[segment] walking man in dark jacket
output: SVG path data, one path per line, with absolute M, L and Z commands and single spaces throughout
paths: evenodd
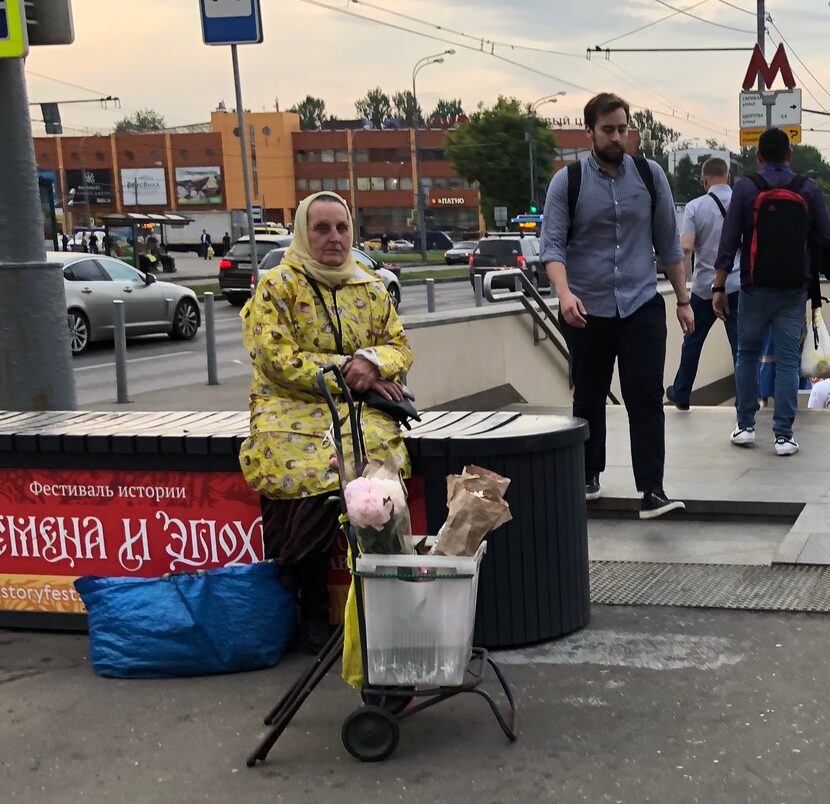
M 724 321 L 731 311 L 726 289 L 726 280 L 739 248 L 741 281 L 738 321 L 738 354 L 736 368 L 736 401 L 737 423 L 730 437 L 732 445 L 754 447 L 756 416 L 759 406 L 758 364 L 767 327 L 771 324 L 776 362 L 773 427 L 775 453 L 780 456 L 793 455 L 800 449 L 792 431 L 796 414 L 800 367 L 800 340 L 805 318 L 807 293 L 813 273 L 808 243 L 830 244 L 830 220 L 821 191 L 813 180 L 797 176 L 789 166 L 793 153 L 786 132 L 771 127 L 760 136 L 757 157 L 759 171 L 756 176 L 745 177 L 736 184 L 724 224 L 715 265 L 716 273 L 712 289 L 714 313 Z

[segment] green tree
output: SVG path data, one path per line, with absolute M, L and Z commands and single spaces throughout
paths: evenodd
M 411 91 L 407 90 L 402 92 L 397 92 L 392 95 L 392 102 L 394 106 L 397 117 L 404 121 L 411 126 L 421 120 L 421 109 Z
M 826 162 L 818 149 L 810 145 L 792 145 L 793 154 L 791 166 L 796 173 L 813 178 L 826 196 L 830 195 L 830 165 Z M 753 147 L 749 148 L 743 147 L 739 158 L 737 176 L 753 174 L 758 172 L 757 155 L 757 148 Z
M 324 100 L 308 95 L 304 99 L 290 108 L 289 111 L 299 114 L 301 130 L 320 130 L 328 118 L 326 112 Z
M 448 135 L 445 151 L 456 172 L 468 181 L 479 183 L 485 220 L 489 226 L 495 225 L 493 207 L 506 206 L 510 217 L 528 210 L 530 190 L 528 144 L 525 136 L 528 131 L 529 117 L 518 99 L 500 96 L 492 108 L 482 107 L 471 116 L 469 121 Z M 545 120 L 532 116 L 529 123 L 533 126 L 537 198 L 543 199 L 552 172 L 555 150 L 554 136 Z
M 668 171 L 668 152 L 671 146 L 679 140 L 680 133 L 656 121 L 652 112 L 647 109 L 631 114 L 631 120 L 635 127 L 639 130 L 641 138 L 641 149 L 644 155 L 660 163 L 664 170 Z
M 694 163 L 689 156 L 685 154 L 677 163 L 672 183 L 673 195 L 675 203 L 687 203 L 700 195 L 704 191 L 700 182 L 701 166 L 708 157 L 704 156 L 698 157 Z
M 464 115 L 464 111 L 460 99 L 450 99 L 452 100 L 439 99 L 434 109 L 428 118 L 428 125 L 436 127 L 441 126 L 445 126 L 450 127 L 455 125 L 460 117 Z
M 154 110 L 149 108 L 137 110 L 133 115 L 127 115 L 116 123 L 115 128 L 115 133 L 141 133 L 159 131 L 165 128 L 165 120 L 163 116 Z
M 392 109 L 389 96 L 384 93 L 380 87 L 377 87 L 368 91 L 366 95 L 355 102 L 355 108 L 358 115 L 362 118 L 368 119 L 374 128 L 382 128 L 384 122 L 391 117 Z

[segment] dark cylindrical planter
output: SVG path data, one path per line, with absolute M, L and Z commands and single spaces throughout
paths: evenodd
M 424 478 L 429 533 L 436 533 L 446 518 L 446 475 L 460 472 L 465 464 L 475 464 L 511 479 L 506 496 L 514 520 L 491 534 L 480 574 L 474 644 L 487 648 L 501 648 L 549 640 L 571 632 L 587 624 L 589 617 L 589 587 L 584 464 L 584 442 L 588 435 L 585 421 L 561 416 L 539 416 L 505 413 L 481 414 L 447 413 L 414 430 L 407 440 L 413 464 L 413 474 Z

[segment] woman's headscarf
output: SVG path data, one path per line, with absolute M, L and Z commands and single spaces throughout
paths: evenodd
M 334 192 L 322 191 L 304 198 L 299 205 L 295 214 L 293 239 L 283 258 L 284 261 L 303 271 L 319 282 L 329 287 L 338 287 L 358 273 L 359 267 L 352 254 L 351 247 L 347 250 L 346 259 L 342 265 L 335 267 L 326 265 L 314 260 L 310 252 L 308 236 L 308 213 L 310 205 L 316 200 L 322 197 L 328 197 L 340 203 L 346 211 L 349 228 L 349 244 L 353 238 L 353 225 L 351 215 L 345 200 Z

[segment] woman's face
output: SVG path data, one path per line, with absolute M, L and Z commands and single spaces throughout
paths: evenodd
M 341 203 L 324 201 L 314 201 L 308 209 L 308 233 L 309 249 L 312 257 L 315 261 L 331 267 L 339 267 L 346 261 L 351 245 L 351 238 L 347 212 Z

